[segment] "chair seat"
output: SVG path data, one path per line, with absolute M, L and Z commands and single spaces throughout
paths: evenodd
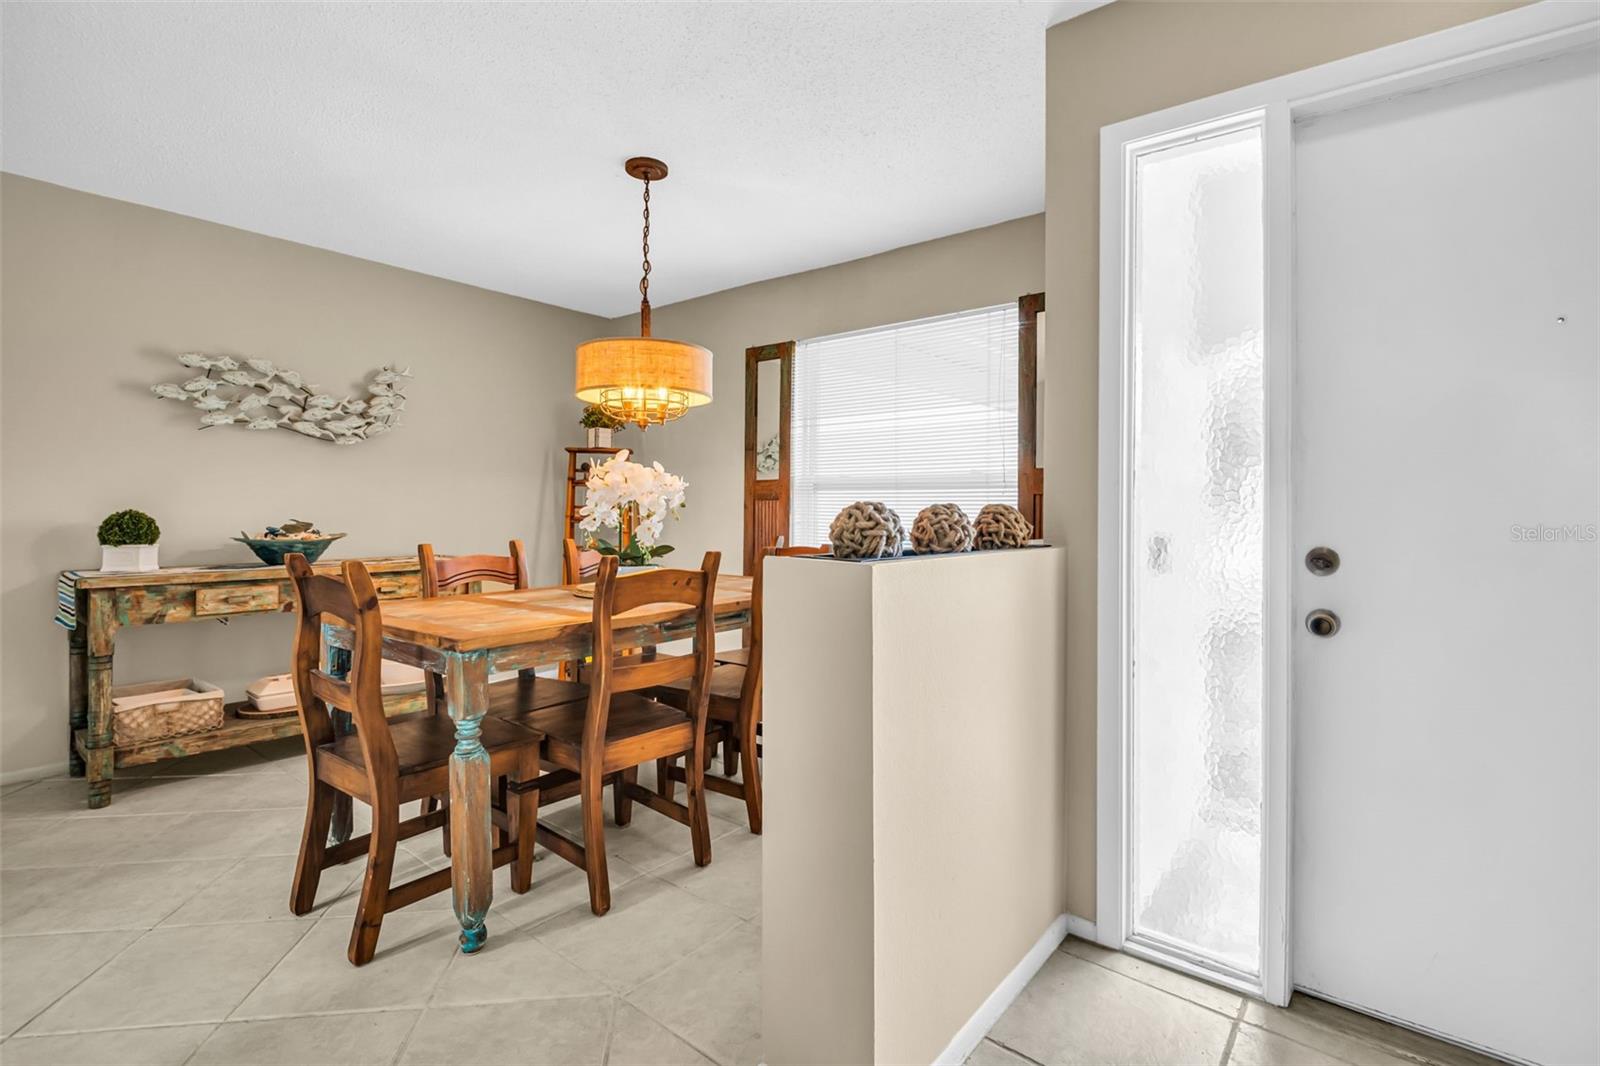
M 519 678 L 492 683 L 489 687 L 490 701 L 490 715 L 502 718 L 515 718 L 523 714 L 566 703 L 588 700 L 588 687 L 583 683 L 552 678 L 541 677 Z
M 716 652 L 714 656 L 714 663 L 747 666 L 749 662 L 749 648 L 739 648 Z
M 710 686 L 711 707 L 715 708 L 720 704 L 731 704 L 735 710 L 741 699 L 746 670 L 744 666 L 733 664 L 721 664 L 713 667 Z M 686 697 L 693 683 L 687 679 L 680 679 L 657 687 L 653 690 L 676 703 L 675 696 L 681 693 Z
M 693 746 L 693 724 L 687 712 L 634 693 L 621 693 L 613 696 L 608 715 L 603 772 L 637 765 L 644 761 L 686 751 Z M 578 759 L 582 752 L 587 707 L 585 703 L 569 703 L 541 709 L 514 720 L 545 737 L 545 756 L 550 761 L 570 769 L 579 769 Z
M 423 774 L 446 767 L 456 742 L 454 723 L 444 715 L 426 715 L 393 720 L 389 724 L 401 778 Z M 522 724 L 486 715 L 482 722 L 482 742 L 495 762 L 496 756 L 516 754 L 517 750 L 540 742 L 540 735 Z M 342 764 L 365 776 L 366 772 L 365 756 L 357 734 L 344 734 L 317 749 L 317 760 Z

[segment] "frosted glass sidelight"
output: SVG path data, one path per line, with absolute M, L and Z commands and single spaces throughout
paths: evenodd
M 1135 159 L 1131 237 L 1132 477 L 1131 524 L 1130 879 L 1132 932 L 1247 974 L 1260 973 L 1263 665 L 1264 230 L 1261 130 L 1253 126 L 1151 151 Z

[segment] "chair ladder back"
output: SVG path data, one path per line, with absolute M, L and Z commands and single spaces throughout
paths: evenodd
M 314 573 L 302 554 L 294 553 L 285 557 L 294 591 L 298 621 L 293 656 L 297 706 L 310 758 L 318 745 L 331 742 L 335 736 L 328 710 L 331 706 L 350 713 L 377 796 L 381 777 L 393 777 L 398 771 L 398 762 L 382 700 L 382 623 L 377 593 L 366 567 L 357 559 L 342 563 L 343 582 Z M 348 678 L 340 681 L 321 668 L 323 622 L 335 622 L 349 629 L 352 635 Z
M 603 557 L 596 574 L 593 621 L 593 664 L 590 675 L 590 696 L 585 729 L 585 744 L 603 742 L 611 694 L 616 692 L 631 691 L 682 679 L 691 681 L 691 708 L 698 731 L 704 728 L 714 647 L 715 588 L 721 553 L 708 551 L 699 570 L 664 570 L 618 578 L 616 557 Z M 682 603 L 696 607 L 696 629 L 692 654 L 621 666 L 615 655 L 614 616 L 644 605 L 657 603 Z
M 624 613 L 649 604 L 668 603 L 698 606 L 706 596 L 707 573 L 703 570 L 668 569 L 662 568 L 615 578 L 611 615 Z
M 600 552 L 590 549 L 580 549 L 575 539 L 569 537 L 565 539 L 563 546 L 562 584 L 567 585 L 577 584 L 593 577 L 597 570 L 599 562 L 602 557 Z
M 482 581 L 494 581 L 522 590 L 531 587 L 530 574 L 525 548 L 520 538 L 509 541 L 508 556 L 478 554 L 437 558 L 431 544 L 419 544 L 418 553 L 422 582 L 422 597 L 432 598 L 463 586 Z
M 679 680 L 692 679 L 696 672 L 697 663 L 694 655 L 684 656 L 663 656 L 650 660 L 642 660 L 642 656 L 631 656 L 614 659 L 609 674 L 609 688 L 612 693 L 632 691 L 669 684 Z

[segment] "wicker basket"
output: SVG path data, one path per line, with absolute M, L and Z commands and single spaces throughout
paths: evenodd
M 219 729 L 224 723 L 224 693 L 220 688 L 202 681 L 186 678 L 112 687 L 112 728 L 114 744 L 124 746 Z

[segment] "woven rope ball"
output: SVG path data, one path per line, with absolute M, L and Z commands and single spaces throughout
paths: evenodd
M 951 503 L 932 504 L 919 512 L 913 524 L 910 535 L 911 545 L 918 554 L 930 554 L 964 552 L 971 549 L 974 541 L 974 525 L 958 505 Z
M 1020 510 L 1012 506 L 1003 504 L 990 504 L 983 507 L 975 521 L 975 546 L 977 550 L 988 550 L 1024 547 L 1031 536 L 1032 527 Z
M 834 557 L 842 559 L 858 559 L 899 556 L 902 551 L 903 525 L 898 515 L 884 503 L 870 501 L 857 501 L 841 510 L 830 525 L 830 540 Z

